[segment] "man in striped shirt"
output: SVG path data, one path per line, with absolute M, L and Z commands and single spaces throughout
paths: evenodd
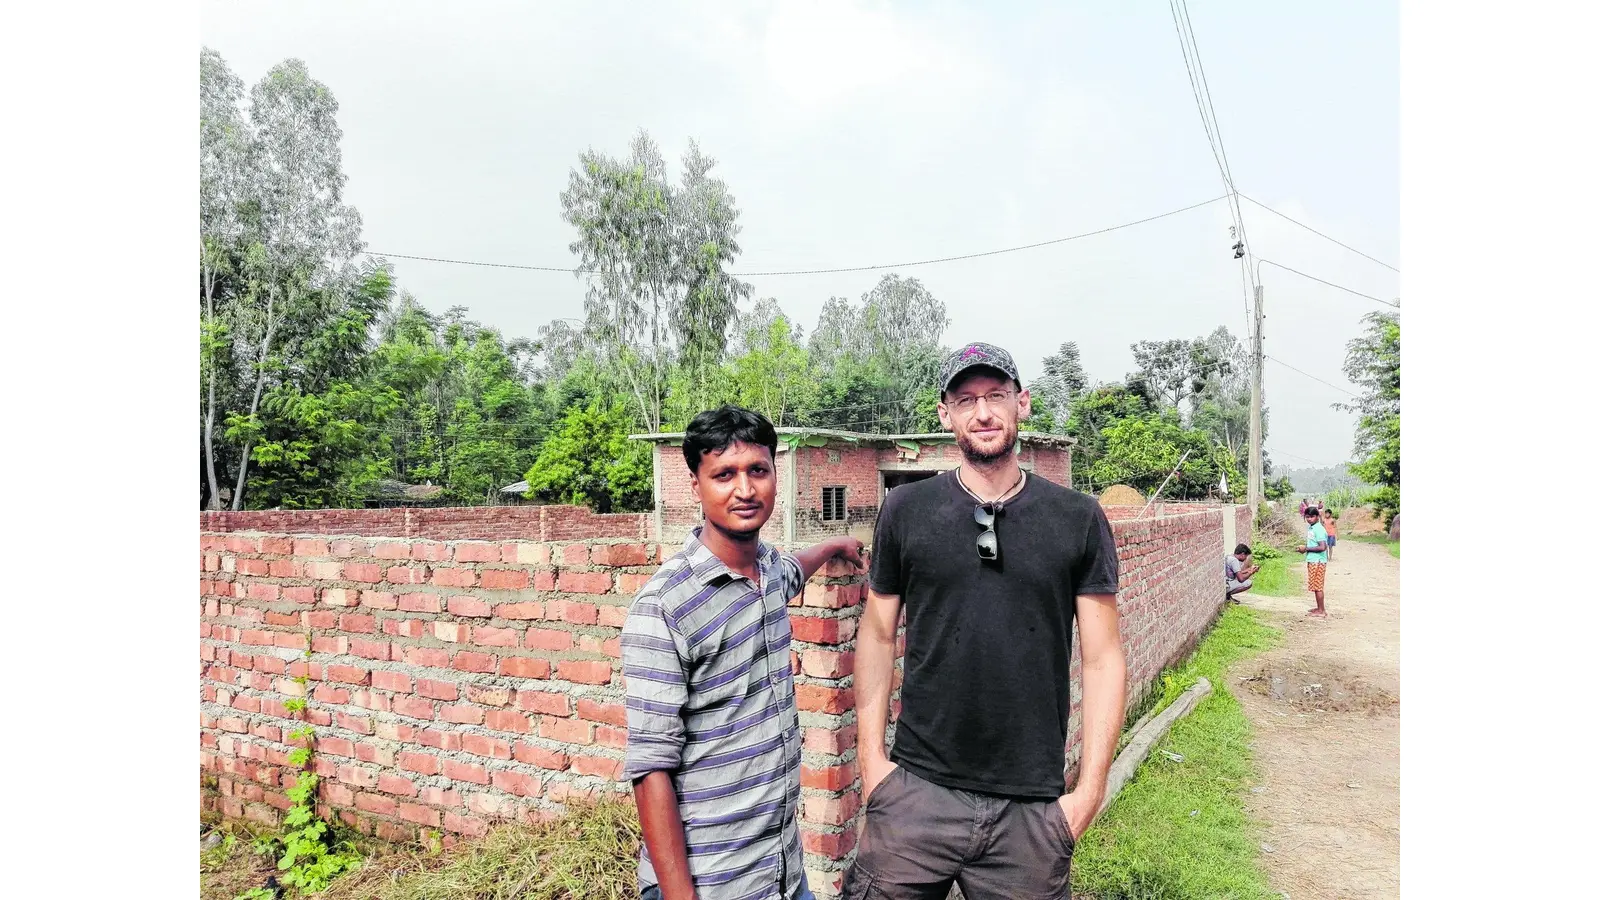
M 636 596 L 621 637 L 627 696 L 628 745 L 625 772 L 633 785 L 644 839 L 637 881 L 644 900 L 812 900 L 804 878 L 797 817 L 800 786 L 801 739 L 791 667 L 787 602 L 828 559 L 837 556 L 860 566 L 861 541 L 841 536 L 791 555 L 759 541 L 759 530 L 772 515 L 776 494 L 776 431 L 767 419 L 747 410 L 727 406 L 695 416 L 685 434 L 683 448 L 694 494 L 705 520 Z

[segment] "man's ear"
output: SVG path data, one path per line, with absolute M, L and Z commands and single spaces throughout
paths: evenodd
M 1025 420 L 1031 415 L 1031 396 L 1026 388 L 1019 390 L 1017 395 L 1018 405 L 1018 422 Z
M 700 492 L 697 473 L 691 472 L 690 481 L 691 493 L 697 504 L 702 502 Z

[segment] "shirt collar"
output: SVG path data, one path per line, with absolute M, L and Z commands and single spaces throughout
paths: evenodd
M 707 585 L 719 577 L 736 578 L 745 577 L 736 573 L 699 540 L 704 525 L 697 525 L 691 531 L 684 544 L 683 551 L 691 570 L 701 585 Z M 777 554 L 775 549 L 763 541 L 759 541 L 757 555 L 759 569 L 764 576 L 772 566 Z

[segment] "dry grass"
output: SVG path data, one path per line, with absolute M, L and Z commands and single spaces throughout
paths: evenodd
M 251 846 L 255 834 L 238 822 L 221 829 L 222 844 L 201 852 L 200 863 L 200 900 L 231 900 L 252 889 L 263 886 L 276 872 L 276 857 L 269 855 L 261 855 L 254 852 Z
M 494 828 L 486 836 L 437 854 L 417 849 L 398 849 L 386 855 L 369 857 L 359 871 L 341 879 L 322 896 L 328 900 L 584 900 L 620 900 L 637 897 L 635 878 L 639 831 L 634 808 L 629 800 L 608 798 L 597 802 L 569 805 L 569 813 L 556 821 L 536 825 L 510 824 Z
M 636 875 L 639 829 L 631 799 L 610 797 L 598 801 L 569 803 L 566 816 L 543 824 L 505 824 L 492 829 L 487 835 L 444 851 L 363 841 L 361 867 L 337 880 L 318 900 L 620 900 L 637 898 Z M 249 889 L 262 886 L 275 872 L 274 857 L 256 855 L 250 849 L 253 834 L 235 825 L 235 840 L 201 854 L 201 900 L 232 900 Z

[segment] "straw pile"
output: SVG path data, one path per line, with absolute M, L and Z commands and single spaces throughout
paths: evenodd
M 1114 485 L 1103 492 L 1098 499 L 1102 506 L 1144 506 L 1145 499 L 1140 492 L 1133 488 L 1125 485 Z

